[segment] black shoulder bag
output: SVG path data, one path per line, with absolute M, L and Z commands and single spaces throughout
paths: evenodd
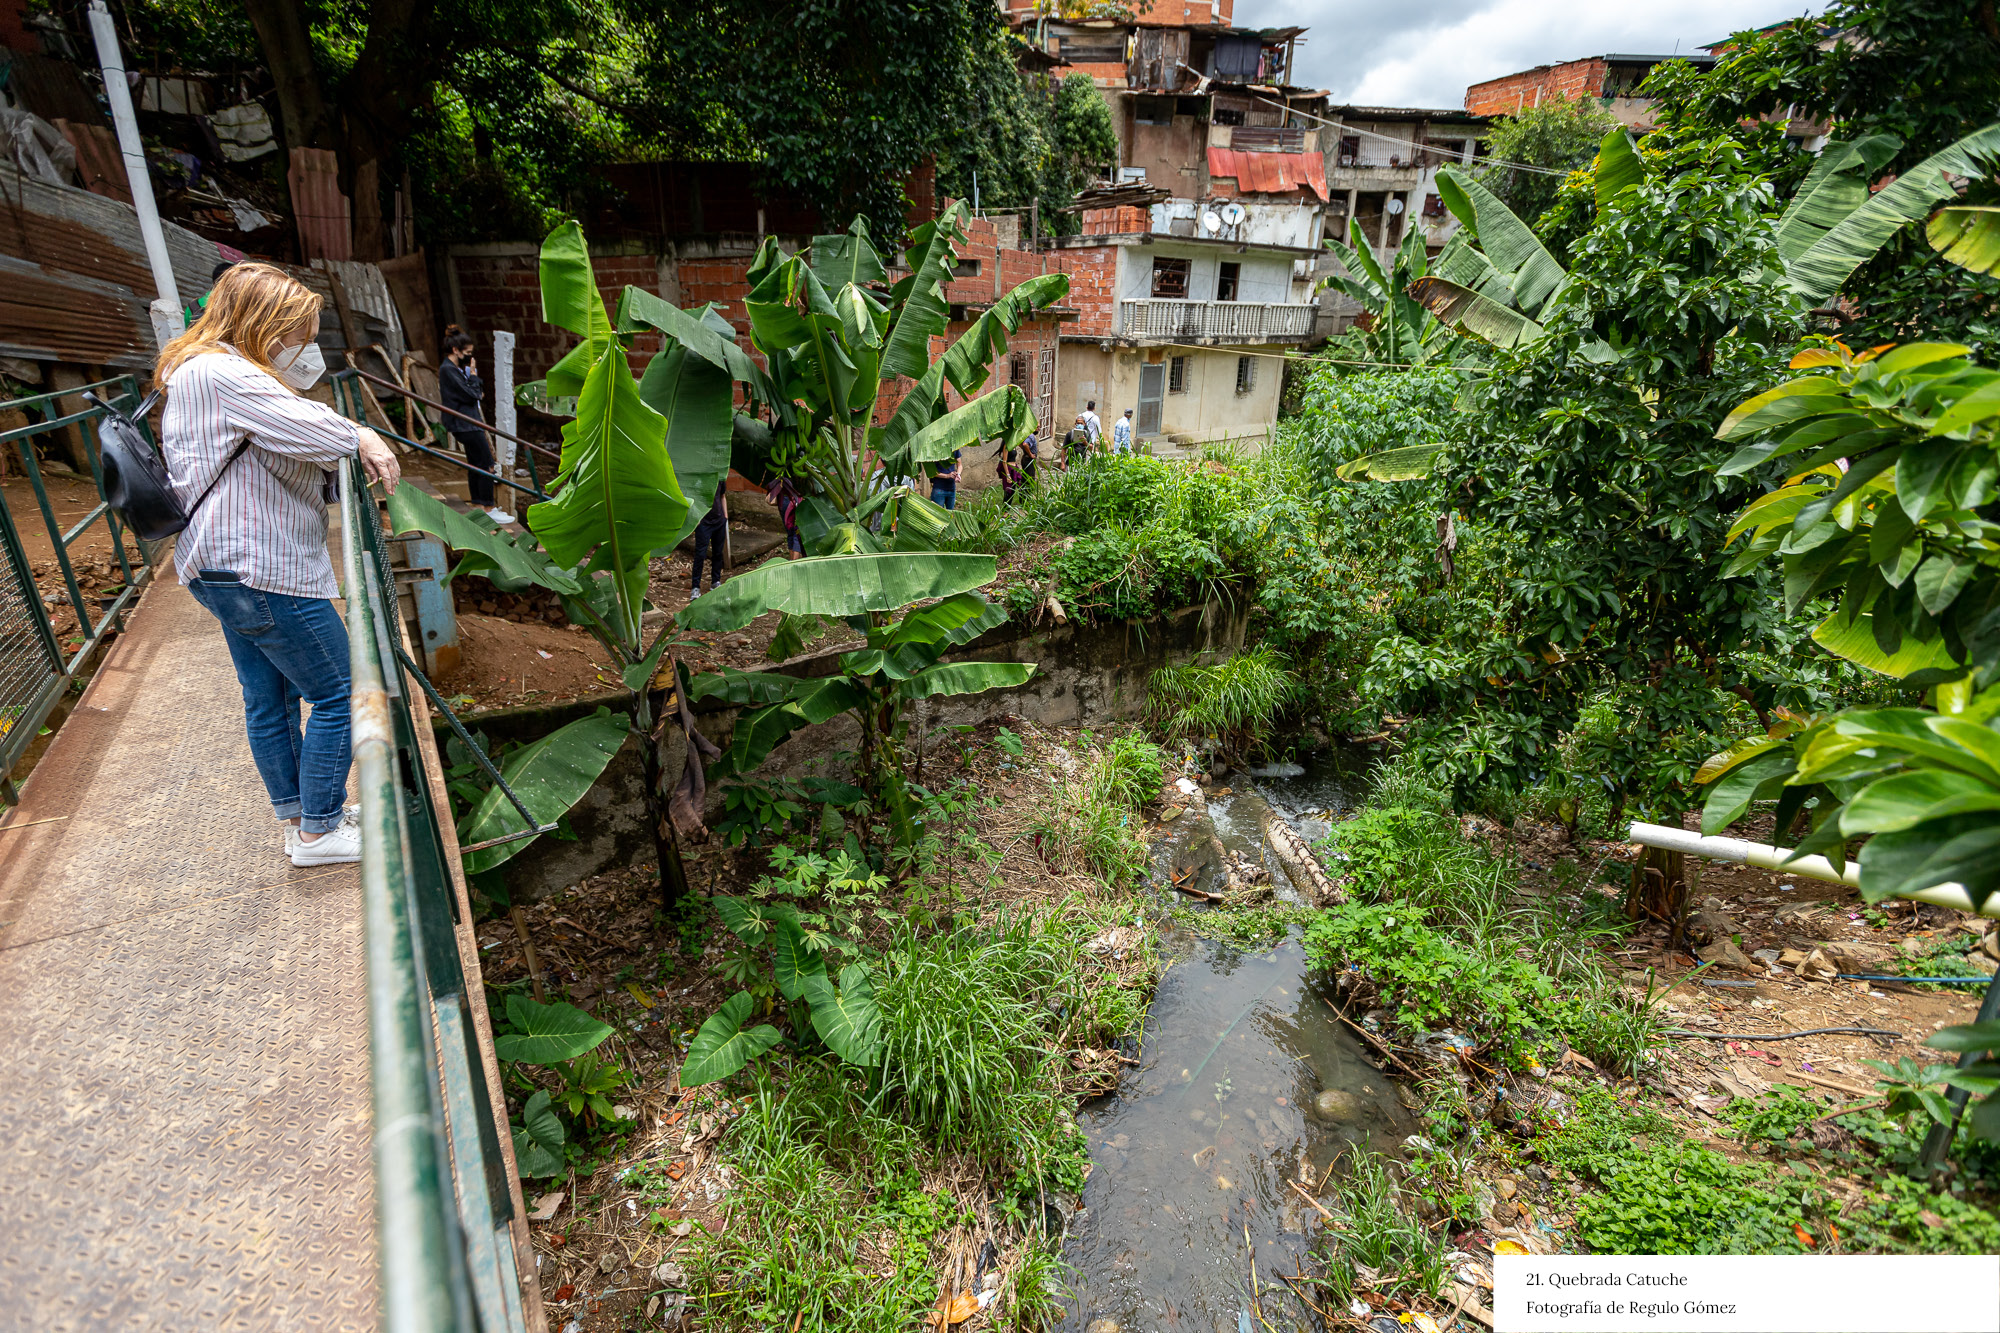
M 168 470 L 159 451 L 152 446 L 136 423 L 151 411 L 161 396 L 158 392 L 148 395 L 128 418 L 91 392 L 83 396 L 106 413 L 97 427 L 106 503 L 143 540 L 158 541 L 184 530 L 231 465 L 251 446 L 248 437 L 241 441 L 194 502 L 184 511 L 173 494 Z

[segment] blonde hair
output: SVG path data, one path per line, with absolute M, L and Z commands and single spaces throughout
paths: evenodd
M 316 334 L 322 298 L 274 265 L 259 263 L 239 263 L 229 268 L 215 282 L 203 311 L 193 325 L 163 348 L 155 371 L 154 388 L 162 388 L 177 368 L 195 356 L 232 349 L 275 376 L 272 357 L 287 340 L 302 333 L 308 340 Z

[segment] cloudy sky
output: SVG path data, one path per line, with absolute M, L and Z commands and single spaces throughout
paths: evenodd
M 1331 90 L 1337 103 L 1456 109 L 1467 85 L 1537 65 L 1608 53 L 1666 53 L 1691 51 L 1742 29 L 1757 27 L 1825 7 L 1818 0 L 1457 0 L 1235 0 L 1235 23 L 1249 27 L 1305 26 L 1311 28 L 1299 50 L 1294 83 Z

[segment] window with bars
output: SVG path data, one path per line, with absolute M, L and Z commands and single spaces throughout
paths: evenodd
M 1168 372 L 1168 393 L 1185 393 L 1187 389 L 1187 371 L 1189 358 L 1185 356 L 1170 357 Z
M 1025 354 L 1015 353 L 1009 356 L 1009 384 L 1023 388 L 1024 395 L 1028 390 L 1029 384 L 1028 362 Z
M 1236 377 L 1236 393 L 1240 395 L 1248 394 L 1254 389 L 1256 382 L 1256 358 L 1252 356 L 1239 356 L 1237 360 Z
M 1154 257 L 1153 262 L 1150 292 L 1151 297 L 1159 299 L 1188 299 L 1189 281 L 1191 261 L 1184 258 Z

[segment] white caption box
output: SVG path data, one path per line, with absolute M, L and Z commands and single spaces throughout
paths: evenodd
M 1498 1256 L 1494 1257 L 1495 1333 L 1797 1333 L 2000 1333 L 2000 1256 Z

